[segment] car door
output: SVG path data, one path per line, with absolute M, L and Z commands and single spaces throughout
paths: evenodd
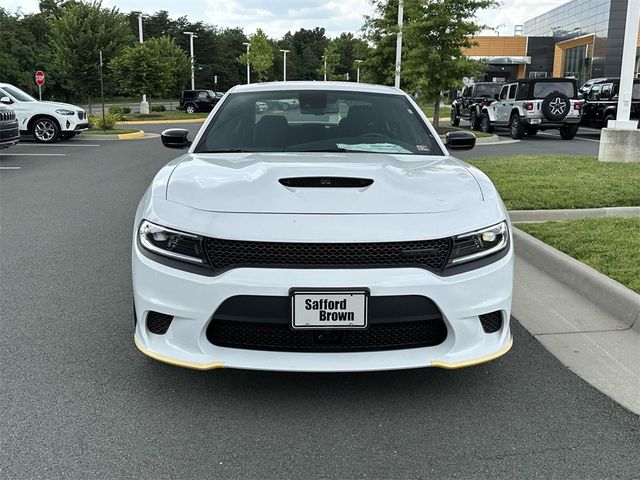
M 590 123 L 596 121 L 601 121 L 603 116 L 604 110 L 603 106 L 600 102 L 600 94 L 602 86 L 601 84 L 593 84 L 585 96 L 585 104 L 583 114 L 584 121 Z
M 508 121 L 506 110 L 508 108 L 506 104 L 510 85 L 504 85 L 501 89 L 499 94 L 499 98 L 495 104 L 496 122 L 499 123 L 505 123 Z

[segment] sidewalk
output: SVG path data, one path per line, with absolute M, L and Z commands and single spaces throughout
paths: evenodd
M 631 217 L 635 217 L 640 216 L 640 206 L 632 207 L 613 207 L 601 208 L 579 209 L 538 210 L 510 210 L 509 215 L 513 223 L 518 223 L 556 221 L 568 220 L 582 218 L 610 217 L 614 216 Z
M 514 241 L 516 253 L 513 310 L 513 316 L 538 340 L 567 367 L 593 386 L 633 412 L 640 415 L 640 295 L 585 265 L 519 230 L 514 228 Z

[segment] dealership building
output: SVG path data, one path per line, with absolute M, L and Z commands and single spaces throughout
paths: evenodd
M 524 78 L 559 76 L 576 78 L 579 84 L 591 78 L 604 77 L 616 77 L 620 75 L 627 6 L 627 2 L 640 0 L 571 0 L 518 26 L 514 36 L 474 36 L 475 45 L 464 52 L 470 58 L 481 60 L 487 64 L 483 77 L 476 80 L 491 81 L 509 81 Z M 635 76 L 640 78 L 640 34 L 637 41 Z

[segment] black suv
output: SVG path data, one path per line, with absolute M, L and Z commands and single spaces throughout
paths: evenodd
M 0 104 L 0 149 L 8 148 L 15 145 L 19 142 L 20 135 L 18 122 L 14 110 L 2 104 Z
M 599 78 L 591 81 L 589 85 L 585 84 L 580 89 L 584 95 L 584 101 L 582 119 L 582 124 L 598 128 L 607 126 L 609 120 L 616 120 L 620 78 Z M 631 110 L 630 118 L 637 120 L 640 118 L 640 79 L 635 79 L 633 84 Z
M 222 98 L 222 94 L 209 90 L 184 90 L 180 96 L 179 105 L 188 113 L 203 112 L 207 112 L 211 111 L 217 102 Z
M 461 118 L 469 121 L 473 130 L 479 130 L 480 126 L 481 114 L 482 107 L 490 104 L 494 99 L 495 95 L 499 93 L 502 84 L 489 82 L 479 82 L 465 87 L 457 98 L 452 102 L 450 120 L 452 126 L 458 126 Z

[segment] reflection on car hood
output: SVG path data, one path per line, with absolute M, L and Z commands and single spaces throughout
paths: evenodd
M 349 214 L 423 213 L 448 212 L 468 207 L 483 201 L 482 192 L 475 178 L 463 164 L 450 157 L 377 154 L 351 152 L 347 153 L 252 153 L 230 154 L 189 154 L 174 168 L 167 186 L 167 200 L 205 211 L 246 213 Z M 309 188 L 284 186 L 278 180 L 290 177 L 354 177 L 374 180 L 370 186 L 359 188 Z
M 56 102 L 47 101 L 43 101 L 38 103 L 48 106 L 46 107 L 51 107 L 52 110 L 57 109 L 67 109 L 75 111 L 82 110 L 84 110 L 82 108 L 72 104 Z

